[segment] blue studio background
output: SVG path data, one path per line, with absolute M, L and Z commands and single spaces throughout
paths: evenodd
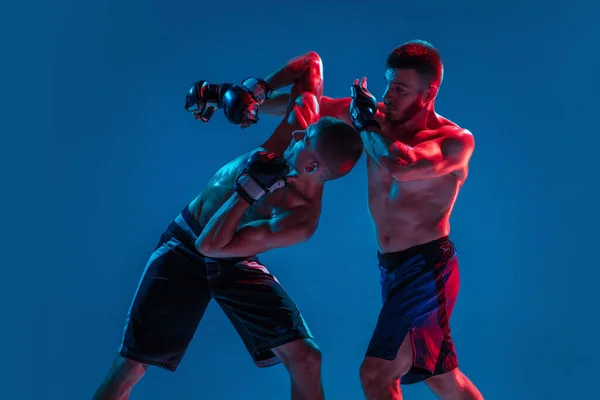
M 164 228 L 188 201 L 196 196 L 219 166 L 260 143 L 279 122 L 276 117 L 264 117 L 259 125 L 243 131 L 227 122 L 219 111 L 208 125 L 196 121 L 183 110 L 185 92 L 194 80 L 238 82 L 249 75 L 263 76 L 293 57 L 312 49 L 323 57 L 326 96 L 347 96 L 353 79 L 367 75 L 372 93 L 383 93 L 383 64 L 388 53 L 402 42 L 416 38 L 429 40 L 442 52 L 446 74 L 437 102 L 437 111 L 474 132 L 477 146 L 471 164 L 471 174 L 458 199 L 452 221 L 452 236 L 461 254 L 461 293 L 451 322 L 462 368 L 488 399 L 595 399 L 598 332 L 598 283 L 596 164 L 598 148 L 597 103 L 598 35 L 593 19 L 600 6 L 582 1 L 432 2 L 284 1 L 121 1 L 60 1 L 5 4 L 0 23 L 3 50 L 2 147 L 3 204 L 2 319 L 2 399 L 89 399 L 111 365 L 121 336 L 125 315 L 145 263 Z M 325 194 L 323 219 L 314 238 L 306 244 L 265 254 L 261 257 L 299 304 L 324 354 L 324 383 L 328 399 L 362 399 L 358 370 L 380 307 L 375 240 L 367 209 L 365 159 L 347 178 L 331 183 Z M 177 373 L 152 368 L 134 390 L 131 399 L 227 399 L 264 400 L 289 398 L 289 379 L 283 366 L 257 370 L 224 313 L 212 302 Z M 404 388 L 406 399 L 433 399 L 423 384 Z

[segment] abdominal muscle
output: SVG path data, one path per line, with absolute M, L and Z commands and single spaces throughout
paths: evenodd
M 380 169 L 376 164 L 369 162 L 369 209 L 375 228 L 380 252 L 385 253 L 401 251 L 449 235 L 450 231 L 449 219 L 459 190 L 460 184 L 456 176 L 452 174 L 434 179 L 399 182 L 393 179 L 388 172 Z

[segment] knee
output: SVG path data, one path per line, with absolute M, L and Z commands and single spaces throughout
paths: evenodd
M 295 344 L 291 350 L 291 351 L 286 352 L 284 359 L 284 363 L 295 369 L 312 370 L 319 370 L 321 366 L 322 360 L 321 352 L 317 345 L 311 340 L 302 340 Z
M 379 372 L 382 370 L 379 366 L 367 359 L 361 364 L 359 371 L 360 380 L 363 386 L 370 386 L 380 378 Z
M 108 375 L 99 387 L 93 397 L 94 400 L 99 400 L 119 398 L 123 398 L 143 376 L 147 368 L 147 364 L 143 364 L 118 356 L 114 361 L 110 371 Z
M 469 384 L 462 378 L 462 374 L 456 369 L 443 374 L 430 377 L 425 381 L 431 390 L 439 396 L 444 395 L 456 395 L 465 392 Z
M 143 377 L 147 369 L 147 365 L 119 356 L 118 356 L 114 364 L 113 371 L 113 375 L 117 381 L 124 382 L 136 382 Z
M 316 344 L 309 340 L 304 342 L 306 344 L 301 347 L 297 354 L 296 364 L 303 366 L 307 368 L 316 369 L 320 368 L 322 361 L 322 355 L 320 350 Z
M 376 383 L 378 384 L 382 382 L 392 382 L 399 379 L 408 372 L 412 364 L 411 359 L 404 359 L 399 356 L 394 360 L 389 361 L 372 357 L 366 357 L 360 367 L 359 373 L 361 382 L 364 386 L 370 386 Z

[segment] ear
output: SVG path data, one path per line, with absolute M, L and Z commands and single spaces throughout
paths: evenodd
M 313 161 L 309 161 L 311 162 L 307 162 L 304 166 L 304 172 L 309 174 L 312 175 L 316 174 L 320 174 L 322 169 L 320 163 Z
M 429 86 L 423 93 L 423 100 L 426 104 L 432 101 L 436 98 L 438 91 L 439 88 L 436 86 Z

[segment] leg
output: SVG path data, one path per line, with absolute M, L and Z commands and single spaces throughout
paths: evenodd
M 150 258 L 127 316 L 127 324 L 119 351 L 121 356 L 140 363 L 157 366 L 170 371 L 175 371 L 196 331 L 199 323 L 211 299 L 209 284 L 207 278 L 207 263 L 194 249 L 187 248 L 175 237 L 165 233 L 163 242 Z
M 379 399 L 401 399 L 399 384 L 413 384 L 434 376 L 445 374 L 457 368 L 457 359 L 450 331 L 449 320 L 458 292 L 459 283 L 458 264 L 453 245 L 446 239 L 441 239 L 408 251 L 380 255 L 380 260 L 383 306 L 361 370 L 361 378 L 368 398 Z
M 405 337 L 394 359 L 388 360 L 372 356 L 366 356 L 360 368 L 360 377 L 364 394 L 367 400 L 401 400 L 402 396 L 400 386 L 400 378 L 408 372 L 412 365 L 413 355 L 413 351 L 410 338 L 410 332 Z
M 310 339 L 300 339 L 272 349 L 272 350 L 287 368 L 291 378 L 292 395 L 291 396 L 292 400 L 324 400 L 324 394 L 321 379 L 321 353 L 314 341 Z
M 312 340 L 312 335 L 298 308 L 289 295 L 278 282 L 258 260 L 249 261 L 233 264 L 221 263 L 220 274 L 212 278 L 212 286 L 215 299 L 231 321 L 255 363 L 259 367 L 267 367 L 283 362 L 291 375 L 293 399 L 323 399 L 322 386 L 320 382 L 320 371 L 321 359 L 319 350 Z
M 210 294 L 206 277 L 206 266 L 203 259 L 190 250 L 186 250 L 177 239 L 165 232 L 147 264 L 127 316 L 126 326 L 119 352 L 111 370 L 95 394 L 95 399 L 127 399 L 132 388 L 141 379 L 149 364 L 171 371 L 175 371 L 192 338 L 210 300 Z
M 449 372 L 443 374 L 430 377 L 425 382 L 436 396 L 444 400 L 484 400 L 483 396 L 471 381 L 457 368 Z
M 109 373 L 94 395 L 93 400 L 128 400 L 131 391 L 134 385 L 138 383 L 145 373 L 147 365 L 143 364 L 117 356 Z

